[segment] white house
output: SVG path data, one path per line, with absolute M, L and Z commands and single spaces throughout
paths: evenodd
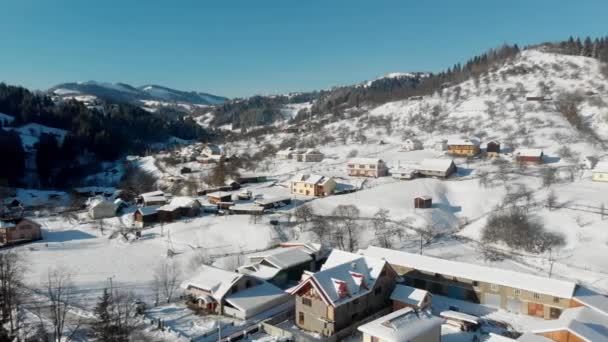
M 422 175 L 432 177 L 437 177 L 446 178 L 456 171 L 456 167 L 452 159 L 436 159 L 431 158 L 425 159 L 419 164 L 417 171 Z
M 399 148 L 403 151 L 410 151 L 419 150 L 423 148 L 423 144 L 420 140 L 411 138 L 406 140 L 401 144 L 401 148 Z
M 295 149 L 292 147 L 288 147 L 287 149 L 281 150 L 276 153 L 276 157 L 279 159 L 285 160 L 292 159 Z
M 96 198 L 91 201 L 88 212 L 89 216 L 93 219 L 100 219 L 114 217 L 116 213 L 116 205 L 111 201 L 107 200 L 103 198 Z
M 592 171 L 592 179 L 593 181 L 604 182 L 608 182 L 608 161 L 601 161 L 603 162 L 598 162 L 595 167 Z

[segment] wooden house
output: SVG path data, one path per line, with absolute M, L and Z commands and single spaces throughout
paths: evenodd
M 419 196 L 414 199 L 415 208 L 425 209 L 428 208 L 432 208 L 432 198 L 429 196 Z
M 456 171 L 456 166 L 453 160 L 449 159 L 425 159 L 417 166 L 417 172 L 421 175 L 429 177 L 447 178 Z
M 159 190 L 140 194 L 138 197 L 138 203 L 142 204 L 145 206 L 158 206 L 166 204 L 168 201 L 170 196 L 169 196 L 162 191 Z
M 42 239 L 41 225 L 31 220 L 24 218 L 16 218 L 14 219 L 0 220 L 0 245 L 8 245 L 38 240 Z
M 302 162 L 319 162 L 323 160 L 324 158 L 324 154 L 315 149 L 307 149 L 305 150 L 298 150 L 294 151 L 292 158 L 297 161 Z
M 401 284 L 397 284 L 390 297 L 393 303 L 393 311 L 408 307 L 418 310 L 430 308 L 432 300 L 432 295 L 428 291 L 416 288 Z
M 202 205 L 199 200 L 189 197 L 176 197 L 171 200 L 170 204 L 178 208 L 179 214 L 180 216 L 191 217 L 195 217 L 200 215 L 202 209 Z
M 380 159 L 374 158 L 353 158 L 347 162 L 347 171 L 349 176 L 374 177 L 381 177 L 388 176 L 388 168 L 384 161 Z
M 216 204 L 220 202 L 231 202 L 232 200 L 232 194 L 228 192 L 219 191 L 217 192 L 210 193 L 206 194 L 208 202 L 212 204 Z
M 290 190 L 292 194 L 305 195 L 305 196 L 324 197 L 333 194 L 337 184 L 333 178 L 321 175 L 309 174 L 297 174 L 290 182 Z
M 366 318 L 373 314 L 390 307 L 390 295 L 394 288 L 397 275 L 390 265 L 383 259 L 363 256 L 337 250 L 333 250 L 319 272 L 305 272 L 299 284 L 287 291 L 295 297 L 295 323 L 300 329 L 319 334 L 323 337 L 330 337 Z
M 495 157 L 499 155 L 500 153 L 501 147 L 500 142 L 496 141 L 491 141 L 487 143 L 486 148 L 486 155 L 489 157 Z
M 158 208 L 157 211 L 157 217 L 159 222 L 172 222 L 179 219 L 181 216 L 181 212 L 179 207 L 173 205 L 167 204 L 169 205 L 164 205 Z
M 608 182 L 608 162 L 604 161 L 600 162 L 598 162 L 595 166 L 592 171 L 592 180 L 598 182 Z
M 453 139 L 448 140 L 447 147 L 447 153 L 455 156 L 470 157 L 477 156 L 480 152 L 480 148 L 479 144 L 476 140 L 468 139 Z
M 137 209 L 133 215 L 133 220 L 136 226 L 142 228 L 146 227 L 155 223 L 158 222 L 158 215 L 157 210 L 160 206 L 146 206 Z
M 478 265 L 371 246 L 364 250 L 359 251 L 363 256 L 381 257 L 388 261 L 391 265 L 404 280 L 406 285 L 425 290 L 435 294 L 485 305 L 516 313 L 548 319 L 557 319 L 564 310 L 574 305 L 576 284 L 572 282 Z
M 542 149 L 522 149 L 517 151 L 515 155 L 516 157 L 516 161 L 520 163 L 528 163 L 539 164 L 543 163 L 544 153 Z
M 260 314 L 266 311 L 286 303 L 292 300 L 284 291 L 268 282 L 262 281 L 253 277 L 209 266 L 203 265 L 196 271 L 194 276 L 181 284 L 181 288 L 189 295 L 191 301 L 207 311 L 221 315 L 238 318 L 244 320 Z
M 446 321 L 442 318 L 434 316 L 428 311 L 418 311 L 411 308 L 404 308 L 393 312 L 360 326 L 357 328 L 363 335 L 362 341 L 367 342 L 441 342 L 441 336 L 442 324 Z

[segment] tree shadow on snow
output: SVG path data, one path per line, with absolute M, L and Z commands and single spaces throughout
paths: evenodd
M 42 229 L 43 242 L 65 242 L 70 241 L 77 240 L 92 239 L 97 237 L 91 234 L 78 230 L 51 231 L 51 230 Z
M 543 159 L 543 163 L 548 164 L 556 163 L 560 161 L 561 159 L 560 157 L 554 156 L 544 156 Z
M 460 206 L 453 206 L 448 203 L 433 203 L 432 206 L 432 208 L 440 209 L 447 212 L 454 214 L 462 211 L 462 207 Z
M 473 169 L 471 168 L 467 168 L 458 166 L 456 171 L 456 175 L 460 177 L 465 177 L 471 175 L 471 174 L 473 171 Z

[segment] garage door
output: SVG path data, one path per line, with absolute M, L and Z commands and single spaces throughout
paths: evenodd
M 522 303 L 519 299 L 515 298 L 508 298 L 507 301 L 507 310 L 511 312 L 517 313 L 521 313 L 522 311 Z
M 491 294 L 488 293 L 484 294 L 484 304 L 498 308 L 500 308 L 501 303 L 501 299 L 500 295 L 496 294 Z

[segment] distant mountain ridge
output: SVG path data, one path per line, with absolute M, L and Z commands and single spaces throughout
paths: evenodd
M 169 103 L 200 105 L 216 105 L 221 104 L 229 100 L 228 98 L 207 93 L 192 91 L 182 91 L 163 86 L 152 84 L 148 84 L 136 87 L 123 83 L 109 83 L 93 81 L 86 82 L 74 82 L 62 83 L 48 89 L 50 94 L 64 98 L 72 98 L 79 99 L 85 97 L 94 97 L 105 100 L 120 102 L 126 102 L 140 105 L 146 101 L 157 101 L 161 103 Z

